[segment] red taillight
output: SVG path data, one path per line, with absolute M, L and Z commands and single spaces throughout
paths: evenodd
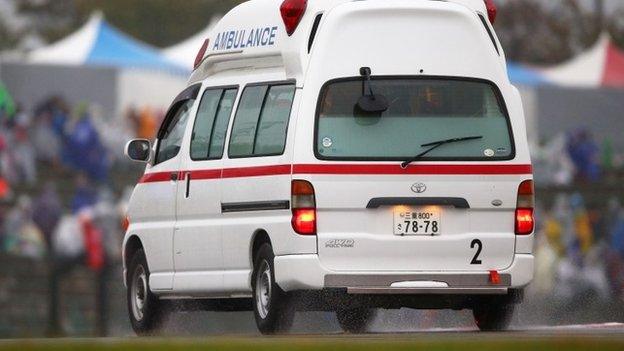
M 316 207 L 314 189 L 310 182 L 303 180 L 293 180 L 291 184 L 292 215 L 292 219 L 291 221 L 293 229 L 299 234 L 306 235 L 316 235 Z
M 488 14 L 488 17 L 491 23 L 494 24 L 497 16 L 497 8 L 494 2 L 494 0 L 484 0 Z
M 532 233 L 534 229 L 534 185 L 532 180 L 528 180 L 521 183 L 518 189 L 517 202 L 515 214 L 515 233 L 518 235 L 527 235 Z
M 307 6 L 307 0 L 284 0 L 280 7 L 280 11 L 287 33 L 290 37 L 294 33 L 302 18 L 306 10 Z
M 527 235 L 532 233 L 534 228 L 534 224 L 533 209 L 531 208 L 517 208 L 515 216 L 516 216 L 515 225 L 515 233 L 518 235 Z
M 208 39 L 206 39 L 202 45 L 196 56 L 194 63 L 194 69 L 195 69 L 200 65 L 203 60 L 205 54 L 207 50 L 210 40 Z
M 313 208 L 307 208 L 303 209 L 293 209 L 292 224 L 293 228 L 298 234 L 307 235 L 312 235 L 316 234 L 316 210 Z

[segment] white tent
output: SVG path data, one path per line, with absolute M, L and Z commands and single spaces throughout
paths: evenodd
M 599 39 L 591 48 L 569 61 L 554 67 L 542 69 L 541 74 L 554 83 L 563 86 L 586 88 L 599 88 L 603 87 L 612 88 L 624 88 L 624 51 L 615 44 L 611 39 L 609 35 L 605 33 Z
M 569 61 L 554 67 L 543 69 L 541 73 L 549 79 L 563 86 L 570 86 L 594 88 L 602 85 L 604 67 L 607 56 L 607 49 L 611 40 L 607 34 L 603 34 L 597 42 L 589 49 Z
M 75 32 L 71 34 L 59 41 L 51 45 L 42 47 L 33 51 L 29 55 L 29 61 L 33 63 L 50 64 L 57 64 L 78 65 L 84 63 L 95 41 L 100 24 L 103 20 L 102 12 L 95 12 L 84 25 Z
M 195 57 L 206 39 L 210 37 L 210 33 L 212 29 L 218 22 L 220 18 L 214 16 L 206 28 L 182 42 L 162 50 L 162 52 L 166 58 L 182 66 L 192 70 Z

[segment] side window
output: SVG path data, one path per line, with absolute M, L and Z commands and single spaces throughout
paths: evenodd
M 225 91 L 222 97 L 218 111 L 215 120 L 210 143 L 209 152 L 209 158 L 221 158 L 223 155 L 226 134 L 230 118 L 236 98 L 238 90 L 236 89 L 231 89 Z
M 283 153 L 285 145 L 287 128 L 293 100 L 295 91 L 295 87 L 291 85 L 271 86 L 265 101 L 264 106 L 261 113 L 255 140 L 254 149 L 254 154 L 263 155 L 273 155 Z
M 196 99 L 188 99 L 179 102 L 177 108 L 173 113 L 173 117 L 165 121 L 165 129 L 161 131 L 163 133 L 159 137 L 158 147 L 156 153 L 155 164 L 158 164 L 173 158 L 177 155 L 181 147 L 185 129 L 190 115 L 190 110 Z
M 229 149 L 229 156 L 234 158 L 239 157 L 267 155 L 278 155 L 283 153 L 285 144 L 287 127 L 295 91 L 294 85 L 263 85 L 249 87 L 244 90 L 239 105 L 232 130 Z
M 246 88 L 243 92 L 235 117 L 229 146 L 229 157 L 236 157 L 247 156 L 253 154 L 254 139 L 258 120 L 264 99 L 267 90 L 267 86 L 255 86 Z
M 190 153 L 193 160 L 202 160 L 213 159 L 222 157 L 225 135 L 236 95 L 238 89 L 211 89 L 205 91 L 199 106 L 192 133 Z

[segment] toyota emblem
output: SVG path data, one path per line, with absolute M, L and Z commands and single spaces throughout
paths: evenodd
M 427 186 L 423 183 L 416 183 L 411 186 L 411 190 L 415 193 L 423 193 L 427 190 Z

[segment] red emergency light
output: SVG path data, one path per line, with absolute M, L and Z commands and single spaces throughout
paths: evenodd
M 198 52 L 195 59 L 193 68 L 195 69 L 200 65 L 203 60 L 205 54 L 207 50 L 210 40 L 211 39 L 205 39 L 205 40 Z
M 307 0 L 284 0 L 280 7 L 280 11 L 285 27 L 287 33 L 290 37 L 294 33 L 301 20 L 302 19 L 307 7 Z
M 497 16 L 497 8 L 494 2 L 494 0 L 484 0 L 486 7 L 488 15 L 488 17 L 491 23 L 494 24 Z

